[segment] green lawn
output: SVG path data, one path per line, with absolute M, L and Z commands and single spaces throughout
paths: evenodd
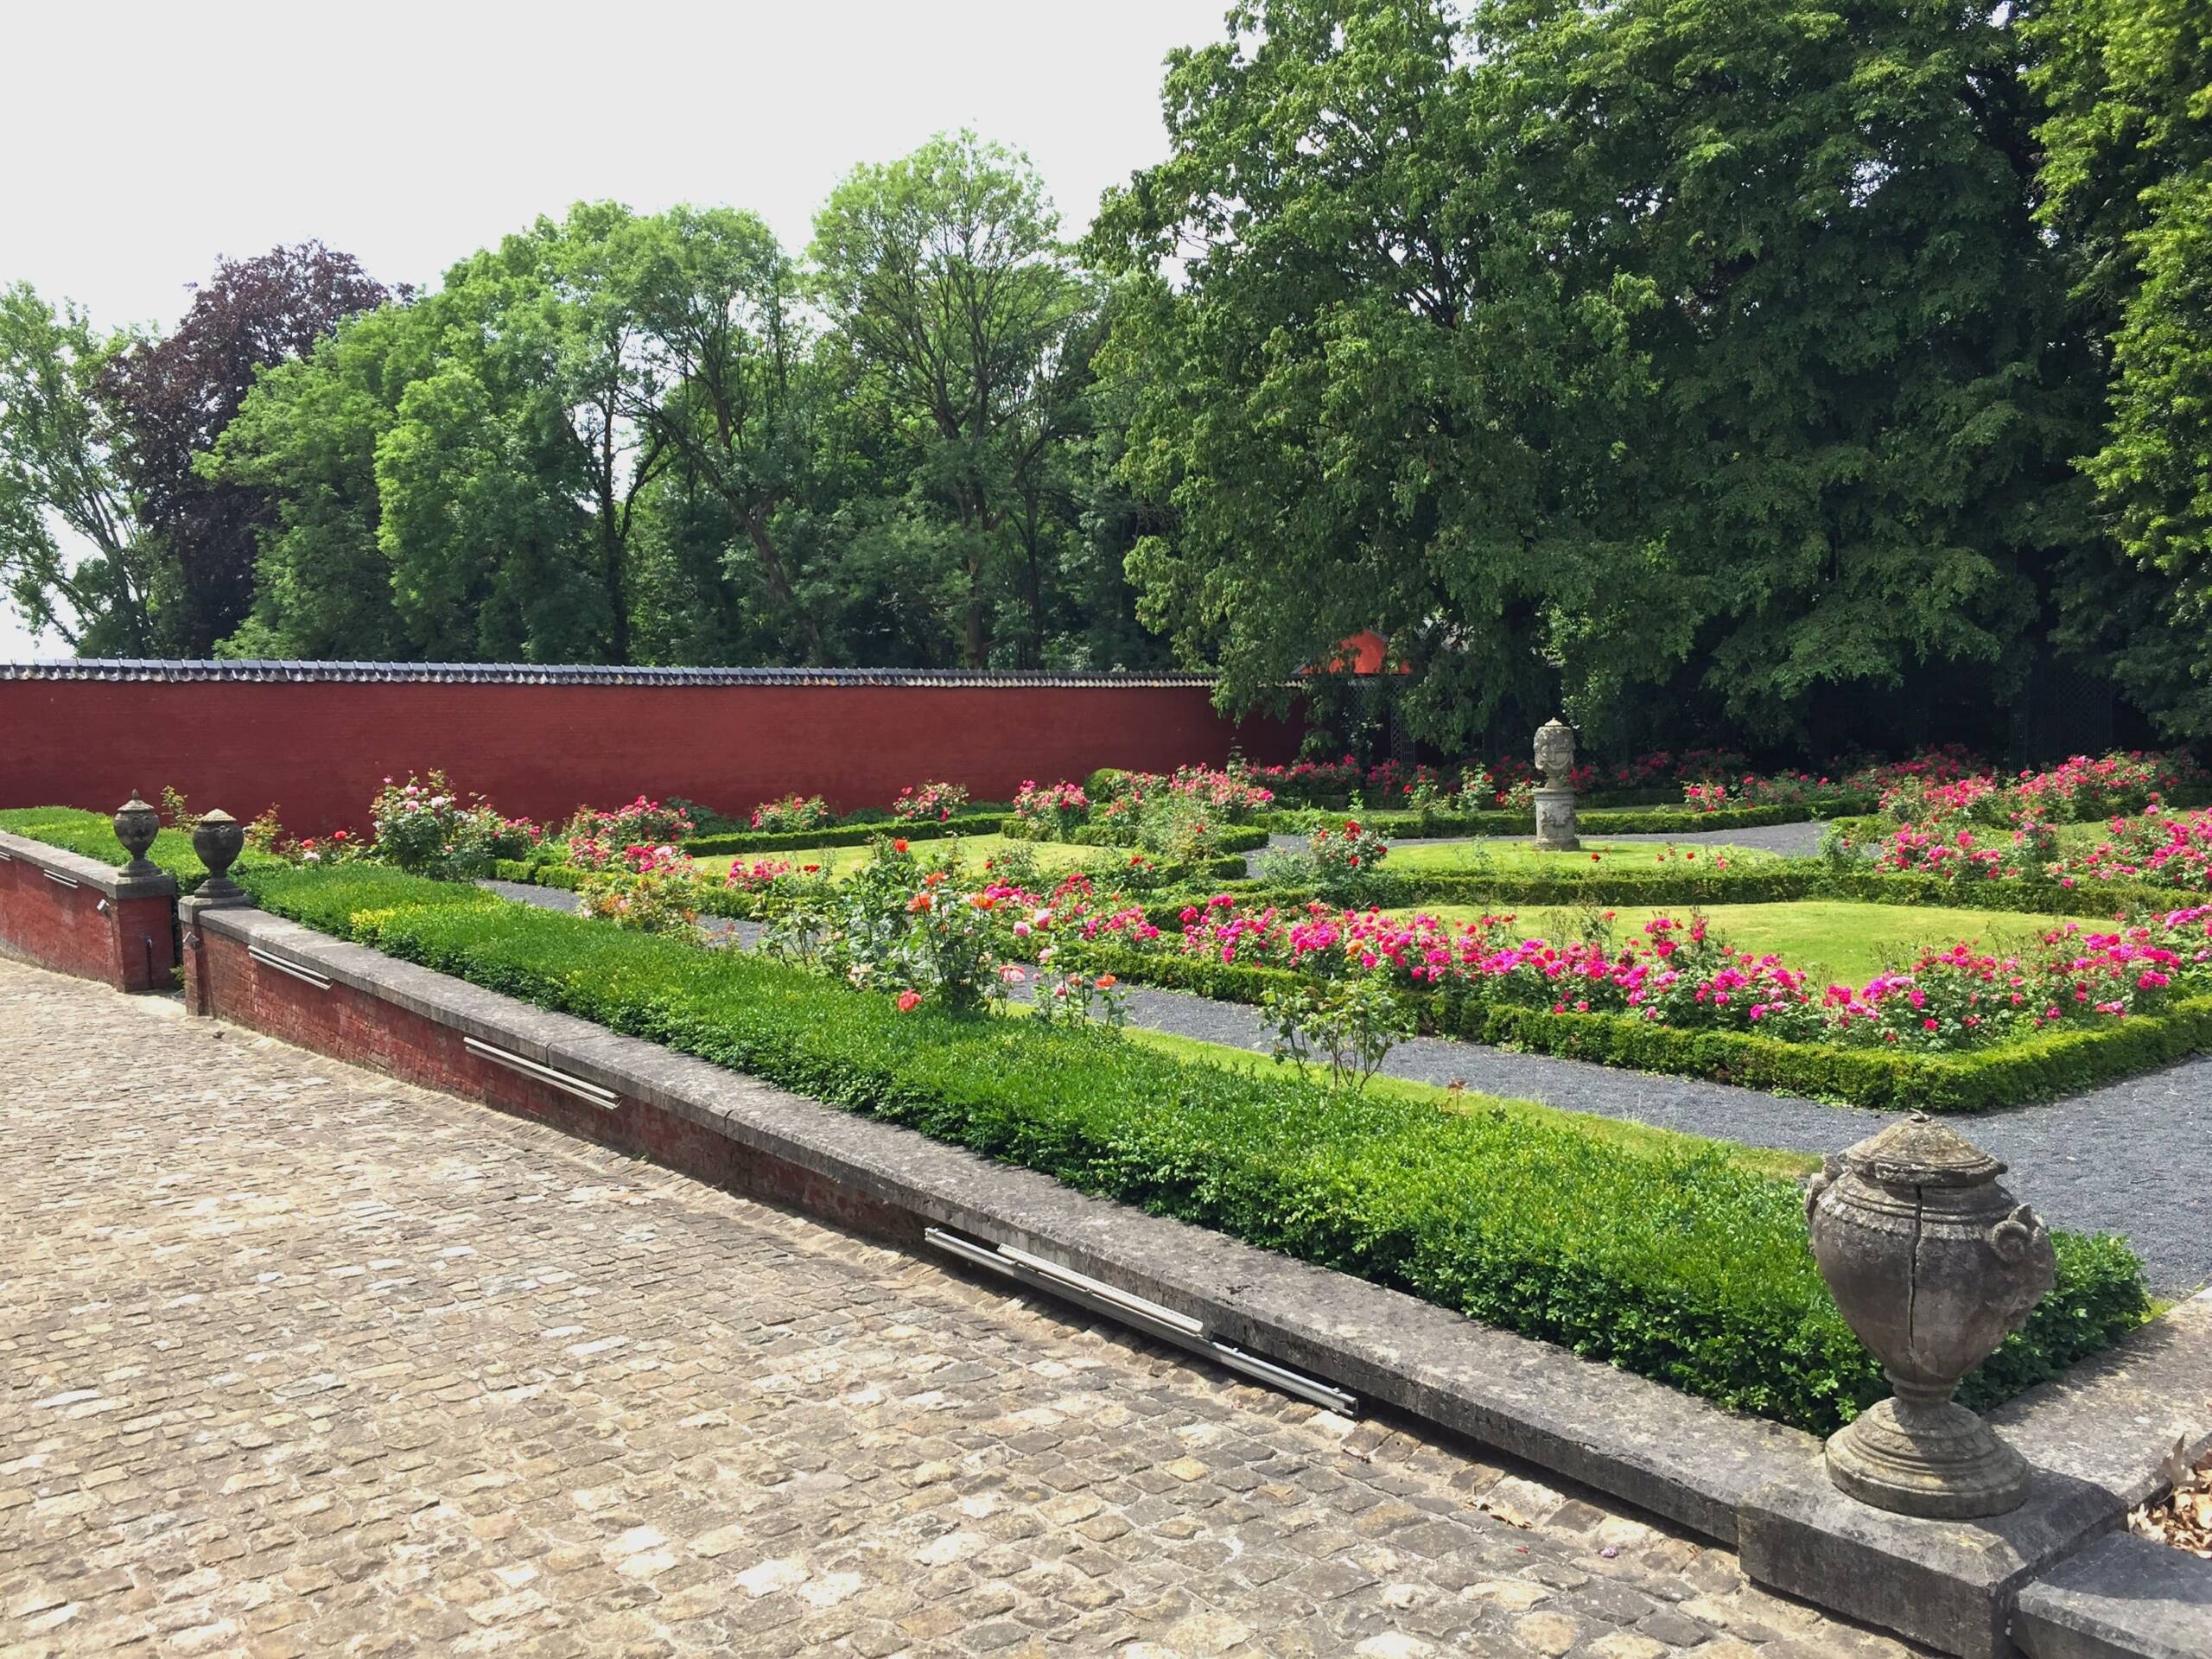
M 1797 902 L 1707 906 L 1699 908 L 1719 934 L 1739 950 L 1780 954 L 1789 965 L 1819 978 L 1859 984 L 1926 944 L 1944 947 L 1962 939 L 2001 954 L 2034 944 L 2044 931 L 2080 918 L 1958 908 L 1873 905 L 1840 900 L 1805 900 Z M 1556 938 L 1573 935 L 1584 912 L 1575 908 L 1531 906 L 1514 910 L 1522 932 Z M 1615 931 L 1623 939 L 1633 938 L 1653 916 L 1688 917 L 1693 906 L 1605 906 L 1593 908 L 1612 916 Z M 1421 912 L 1455 922 L 1471 921 L 1484 912 L 1480 906 L 1433 906 Z
M 1709 860 L 1732 869 L 1770 867 L 1783 861 L 1779 855 L 1757 849 L 1719 843 L 1585 841 L 1581 851 L 1572 853 L 1539 852 L 1531 841 L 1498 838 L 1445 844 L 1413 842 L 1392 844 L 1384 868 L 1394 873 L 1411 870 L 1494 873 L 1522 876 L 1554 873 L 1637 874 L 1683 868 L 1690 854 L 1700 865 Z
M 1700 1137 L 1627 1121 L 1565 1110 L 1531 1101 L 1495 1096 L 1379 1075 L 1368 1086 L 1376 1096 L 1433 1104 L 1452 1110 L 1497 1109 L 1509 1116 L 1549 1128 L 1570 1128 L 1599 1141 L 1640 1155 L 1662 1157 L 1719 1149 L 1734 1164 L 1754 1173 L 1787 1180 L 1800 1180 L 1821 1166 L 1815 1155 Z M 1128 1039 L 1184 1059 L 1267 1076 L 1277 1063 L 1252 1051 L 1133 1027 L 1125 1028 Z M 1019 1004 L 1012 1012 L 1027 1013 Z
M 927 864 L 957 855 L 964 869 L 977 870 L 987 859 L 1019 847 L 1033 852 L 1041 868 L 1057 871 L 1084 865 L 1096 868 L 1127 860 L 1130 854 L 1122 849 L 1021 841 L 994 834 L 912 842 L 910 849 Z M 798 868 L 817 864 L 831 876 L 844 877 L 869 860 L 872 848 L 864 844 L 800 849 L 699 858 L 698 868 L 718 877 L 734 862 L 787 861 Z

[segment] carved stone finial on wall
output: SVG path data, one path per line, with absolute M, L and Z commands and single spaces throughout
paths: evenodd
M 131 855 L 122 873 L 128 877 L 159 875 L 160 868 L 145 856 L 159 831 L 158 812 L 134 790 L 131 797 L 113 816 L 113 827 L 118 841 Z
M 209 873 L 197 890 L 197 896 L 205 899 L 226 901 L 242 899 L 247 895 L 226 874 L 244 848 L 244 828 L 227 813 L 219 809 L 205 815 L 192 833 L 194 849 Z

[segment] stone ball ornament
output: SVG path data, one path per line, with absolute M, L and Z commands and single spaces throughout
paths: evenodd
M 145 856 L 157 836 L 160 825 L 157 810 L 134 791 L 130 799 L 113 814 L 113 829 L 119 843 L 132 855 L 122 872 L 126 876 L 139 877 L 160 874 L 159 868 Z
M 194 849 L 209 873 L 198 889 L 198 896 L 205 899 L 232 900 L 245 897 L 243 890 L 228 877 L 228 871 L 244 848 L 244 828 L 227 813 L 219 809 L 204 815 L 191 834 Z
M 1956 1383 L 2018 1328 L 2055 1282 L 2055 1252 L 2045 1225 L 1998 1181 L 2006 1165 L 1920 1112 L 1827 1159 L 1806 1196 L 1813 1255 L 1845 1320 L 1881 1363 L 1894 1391 L 1827 1441 L 1828 1478 L 1845 1493 L 1883 1510 L 1928 1518 L 1961 1519 L 2005 1513 L 2026 1500 L 2031 1468 L 1975 1414 L 1951 1399 Z

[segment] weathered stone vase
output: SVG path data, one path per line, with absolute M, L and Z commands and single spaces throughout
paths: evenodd
M 1575 755 L 1574 730 L 1555 718 L 1539 728 L 1535 738 L 1535 761 L 1545 781 L 1535 792 L 1535 844 L 1540 850 L 1572 851 L 1580 849 L 1574 791 L 1572 780 Z
M 112 823 L 118 840 L 132 856 L 122 873 L 128 876 L 148 876 L 160 874 L 158 868 L 145 856 L 159 832 L 158 811 L 134 791 L 132 797 L 114 814 Z
M 1814 1257 L 1846 1320 L 1882 1363 L 1894 1392 L 1827 1440 L 1825 1460 L 1831 1480 L 1846 1493 L 1882 1509 L 1936 1519 L 2002 1514 L 2025 1501 L 2031 1471 L 2024 1459 L 1974 1413 L 1951 1400 L 1955 1385 L 2017 1329 L 2055 1281 L 2055 1254 L 2044 1224 L 1996 1180 L 2006 1166 L 1923 1114 L 1915 1114 L 1828 1160 L 1807 1195 Z
M 205 815 L 192 833 L 194 849 L 209 873 L 197 891 L 199 898 L 213 900 L 234 900 L 245 897 L 243 891 L 226 874 L 244 848 L 244 828 L 227 813 L 218 809 Z

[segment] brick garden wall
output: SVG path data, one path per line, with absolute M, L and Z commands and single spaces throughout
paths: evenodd
M 173 982 L 175 938 L 172 894 L 118 896 L 104 891 L 89 871 L 67 880 L 55 880 L 28 849 L 0 850 L 0 950 L 42 967 L 102 982 L 121 990 L 135 992 L 168 988 Z M 54 864 L 79 861 L 55 857 Z
M 321 989 L 257 962 L 244 944 L 207 929 L 188 933 L 183 971 L 190 1010 L 264 1033 L 301 1047 L 376 1070 L 408 1082 L 476 1101 L 682 1172 L 695 1179 L 823 1218 L 851 1230 L 910 1246 L 921 1243 L 921 1224 L 909 1211 L 870 1199 L 849 1185 L 790 1160 L 771 1156 L 662 1107 L 626 1096 L 607 1110 L 468 1052 L 461 1031 L 339 982 Z
M 904 674 L 803 675 L 767 671 L 616 671 L 313 664 L 73 664 L 0 669 L 0 806 L 59 804 L 111 810 L 136 788 L 149 799 L 172 784 L 200 809 L 219 806 L 247 819 L 273 804 L 294 834 L 365 828 L 365 804 L 383 777 L 442 767 L 462 790 L 484 793 L 505 811 L 543 819 L 645 795 L 679 795 L 733 814 L 791 791 L 824 796 L 837 810 L 887 804 L 901 787 L 936 779 L 963 784 L 977 799 L 1007 799 L 1025 779 L 1080 779 L 1100 766 L 1162 771 L 1186 763 L 1221 764 L 1235 744 L 1256 762 L 1293 758 L 1297 725 L 1265 718 L 1233 724 L 1211 708 L 1210 683 L 1196 677 L 1034 677 Z

